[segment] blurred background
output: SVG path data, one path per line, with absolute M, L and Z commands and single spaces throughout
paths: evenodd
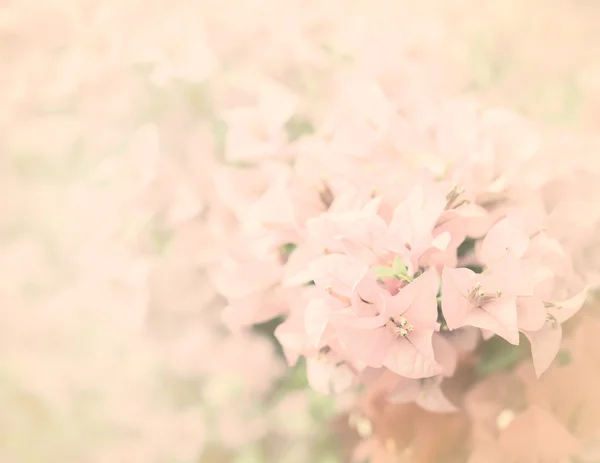
M 233 339 L 221 325 L 222 301 L 211 285 L 210 268 L 218 258 L 220 235 L 207 220 L 219 196 L 214 173 L 221 158 L 240 159 L 255 117 L 282 118 L 302 129 L 302 115 L 317 115 L 339 73 L 354 68 L 370 71 L 406 106 L 461 94 L 520 111 L 553 134 L 570 139 L 575 153 L 591 163 L 600 120 L 600 2 L 592 0 L 420 0 L 104 0 L 3 0 L 0 5 L 0 446 L 0 463 L 249 463 L 342 462 L 333 419 L 340 404 L 308 390 L 301 367 L 288 371 L 264 325 Z M 249 111 L 231 116 L 232 110 L 243 106 Z

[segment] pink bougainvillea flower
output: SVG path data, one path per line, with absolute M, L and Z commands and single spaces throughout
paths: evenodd
M 482 275 L 465 268 L 454 269 L 445 267 L 442 273 L 442 309 L 448 328 L 454 329 L 464 326 L 473 326 L 494 332 L 513 344 L 518 344 L 519 340 L 516 299 L 515 295 L 506 292 L 505 288 L 510 288 L 510 283 L 493 275 Z
M 554 364 L 541 379 L 535 377 L 529 361 L 520 365 L 516 372 L 525 383 L 529 402 L 547 410 L 552 410 L 557 419 L 583 444 L 581 450 L 578 454 L 578 461 L 597 461 L 598 453 L 597 443 L 600 437 L 600 399 L 597 393 L 600 383 L 600 377 L 597 367 L 589 362 L 589 356 L 597 353 L 593 351 L 586 355 L 585 351 L 580 351 L 574 343 L 566 342 L 570 349 L 564 352 L 567 356 L 562 362 Z M 593 321 L 588 318 L 576 330 L 569 341 L 579 341 L 586 335 L 587 327 L 584 323 Z M 596 330 L 592 333 L 595 338 Z
M 532 357 L 535 370 L 538 377 L 550 366 L 559 351 L 562 337 L 562 328 L 559 322 L 553 316 L 548 316 L 542 328 L 536 331 L 530 331 L 522 330 L 529 341 L 531 346 Z
M 510 265 L 498 264 L 498 272 L 479 276 L 466 269 L 444 269 L 443 276 L 442 307 L 448 327 L 471 325 L 483 329 L 484 339 L 493 333 L 500 335 L 513 344 L 519 343 L 518 331 L 523 332 L 530 342 L 536 372 L 539 376 L 545 371 L 558 353 L 562 336 L 561 324 L 580 308 L 585 298 L 585 292 L 563 303 L 564 311 L 557 309 L 561 305 L 543 301 L 533 296 L 519 295 L 519 286 L 526 287 L 521 280 L 511 287 L 511 280 L 519 276 L 518 268 Z M 555 312 L 561 313 L 560 318 L 556 319 Z M 511 258 L 507 258 L 504 263 L 510 263 Z M 496 290 L 495 294 L 487 288 Z
M 369 401 L 364 408 L 364 414 L 359 412 L 353 421 L 363 439 L 357 448 L 354 457 L 359 461 L 369 458 L 371 462 L 384 463 L 398 462 L 403 463 L 436 463 L 442 461 L 454 461 L 454 457 L 460 455 L 464 445 L 468 427 L 466 416 L 462 413 L 450 413 L 444 414 L 429 412 L 414 404 L 391 404 L 382 397 L 379 390 L 377 395 L 369 395 Z
M 456 365 L 448 365 L 443 374 L 429 378 L 413 379 L 399 376 L 395 373 L 387 369 L 378 369 L 368 368 L 364 370 L 360 378 L 361 382 L 367 385 L 371 392 L 378 391 L 382 392 L 390 404 L 402 404 L 415 403 L 425 410 L 441 413 L 447 413 L 457 411 L 455 405 L 450 402 L 441 388 L 444 377 L 452 376 L 455 370 L 450 370 Z M 443 346 L 437 345 L 438 349 Z
M 550 368 L 542 378 L 537 378 L 533 373 L 530 362 L 526 362 L 520 365 L 515 372 L 524 383 L 527 396 L 529 402 L 547 410 L 552 410 L 556 417 L 575 435 L 580 438 L 585 438 L 597 435 L 600 430 L 600 418 L 598 414 L 600 405 L 600 399 L 597 395 L 597 391 L 600 384 L 600 376 L 597 371 L 592 370 L 584 359 L 578 359 L 571 353 L 564 362 L 555 364 Z
M 386 304 L 383 308 L 385 316 L 380 325 L 375 327 L 368 322 L 364 327 L 340 321 L 334 324 L 334 328 L 342 343 L 354 356 L 371 367 L 385 366 L 392 371 L 407 378 L 422 378 L 436 375 L 442 371 L 442 367 L 434 358 L 432 339 L 434 331 L 438 329 L 436 297 L 440 281 L 434 271 L 427 271 L 402 289 L 395 296 L 385 295 L 386 290 L 381 289 Z M 373 304 L 374 301 L 365 300 L 365 305 Z
M 591 287 L 587 286 L 577 294 L 567 300 L 559 301 L 544 301 L 549 314 L 553 317 L 560 323 L 564 323 L 576 314 L 577 314 L 585 302 Z
M 473 423 L 473 435 L 476 441 L 485 442 L 493 442 L 517 414 L 527 407 L 524 385 L 519 378 L 508 373 L 499 373 L 488 377 L 474 385 L 465 398 L 465 407 Z
M 575 455 L 579 449 L 579 445 L 575 438 L 562 426 L 550 412 L 533 405 L 514 418 L 514 419 L 500 435 L 499 442 L 501 449 L 508 457 L 507 461 L 540 461 L 545 462 L 568 461 L 569 457 Z
M 534 330 L 521 329 L 530 342 L 534 367 L 538 378 L 548 368 L 555 358 L 560 349 L 562 337 L 562 328 L 561 324 L 569 319 L 580 310 L 587 296 L 588 288 L 587 288 L 569 300 L 561 302 L 548 302 L 544 303 L 548 312 L 542 326 Z M 532 298 L 533 303 L 539 306 L 540 302 Z M 518 298 L 523 301 L 526 298 Z
M 536 405 L 529 404 L 524 381 L 516 375 L 512 374 L 497 374 L 487 378 L 475 386 L 468 394 L 466 400 L 466 408 L 473 422 L 473 433 L 476 446 L 469 462 L 506 461 L 512 462 L 527 461 L 561 461 L 577 451 L 577 442 L 573 437 L 550 412 Z M 548 436 L 553 436 L 553 442 L 548 442 Z

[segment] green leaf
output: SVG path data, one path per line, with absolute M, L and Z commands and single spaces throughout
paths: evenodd
M 270 340 L 273 345 L 278 356 L 284 358 L 283 348 L 277 339 L 274 335 L 274 331 L 280 324 L 284 322 L 285 318 L 284 316 L 279 316 L 272 319 L 262 323 L 252 325 L 252 330 L 256 333 L 265 337 Z
M 298 246 L 294 243 L 287 243 L 281 246 L 280 245 L 279 252 L 280 262 L 283 264 L 287 263 L 288 260 L 290 255 L 294 252 L 297 247 Z
M 297 115 L 289 119 L 285 125 L 285 127 L 289 141 L 294 141 L 306 135 L 313 134 L 315 130 L 313 126 L 309 120 L 301 116 Z
M 406 275 L 407 269 L 407 268 L 400 257 L 396 256 L 392 265 L 392 269 L 394 274 L 397 275 Z
M 306 361 L 304 357 L 300 357 L 297 362 L 292 368 L 288 370 L 287 375 L 283 379 L 277 392 L 282 395 L 292 391 L 305 389 L 309 387 L 306 371 Z
M 378 278 L 393 278 L 395 277 L 395 273 L 392 268 L 383 266 L 377 266 L 372 268 Z
M 280 252 L 285 255 L 288 256 L 297 248 L 297 245 L 294 243 L 287 243 L 283 245 L 282 245 L 280 249 Z
M 570 364 L 572 362 L 572 358 L 571 354 L 568 350 L 564 349 L 561 349 L 558 353 L 556 359 L 557 364 L 561 366 L 565 366 Z
M 483 271 L 484 270 L 482 266 L 478 265 L 467 265 L 466 268 L 467 268 L 473 271 L 473 272 L 477 274 L 481 274 Z
M 474 252 L 476 240 L 475 240 L 471 238 L 466 238 L 460 245 L 457 250 L 457 255 L 459 258 L 462 257 L 472 254 Z
M 213 123 L 213 134 L 215 141 L 215 154 L 218 160 L 222 162 L 225 160 L 225 156 L 227 147 L 227 142 L 228 126 L 226 122 L 222 120 L 214 120 Z
M 167 251 L 169 246 L 173 240 L 174 236 L 174 231 L 171 229 L 166 227 L 161 224 L 156 224 L 156 226 L 152 228 L 150 232 L 152 237 L 153 242 L 159 254 L 163 254 Z

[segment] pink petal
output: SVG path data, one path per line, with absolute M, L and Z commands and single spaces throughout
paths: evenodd
M 481 339 L 481 330 L 474 327 L 465 327 L 444 333 L 444 337 L 458 350 L 464 352 L 471 352 L 476 349 Z
M 563 247 L 558 240 L 549 237 L 547 233 L 541 232 L 534 238 L 532 240 L 530 247 L 534 247 L 537 252 L 541 254 L 544 253 L 552 253 L 559 257 L 563 258 L 566 257 L 565 251 Z M 533 251 L 529 250 L 528 255 Z
M 465 323 L 482 329 L 491 331 L 502 337 L 512 344 L 518 345 L 519 341 L 519 334 L 517 324 L 517 315 L 515 299 L 502 297 L 495 300 L 492 300 L 484 304 L 483 308 L 479 308 L 472 311 L 468 316 Z
M 485 341 L 489 340 L 496 335 L 493 331 L 483 329 L 480 330 L 482 338 Z
M 310 267 L 313 261 L 323 255 L 323 248 L 312 243 L 299 244 L 299 245 L 289 257 L 284 267 L 283 286 L 295 286 L 304 284 L 312 280 L 312 274 Z
M 307 358 L 307 378 L 310 385 L 315 391 L 324 394 L 338 394 L 348 389 L 354 383 L 355 377 L 351 369 L 345 364 L 338 365 L 324 361 L 320 359 Z
M 422 378 L 434 376 L 441 373 L 443 369 L 434 359 L 432 340 L 433 331 L 426 331 L 422 330 L 419 332 L 410 332 L 407 338 L 400 337 L 394 342 L 384 360 L 383 364 L 390 370 L 398 374 L 407 378 Z
M 419 184 L 411 190 L 408 199 L 397 206 L 394 212 L 389 227 L 390 234 L 397 240 L 402 243 L 410 243 L 413 247 L 413 253 L 419 257 L 430 246 L 431 234 L 435 224 L 443 210 L 446 202 L 444 196 L 435 191 L 425 191 L 423 185 Z
M 390 317 L 384 312 L 382 312 L 376 316 L 368 316 L 360 317 L 351 309 L 340 309 L 330 313 L 329 320 L 334 324 L 364 330 L 370 330 L 378 328 L 384 325 Z
M 502 451 L 500 446 L 490 442 L 485 442 L 476 447 L 471 454 L 468 459 L 467 463 L 508 463 L 506 457 Z
M 544 304 L 540 299 L 530 296 L 517 297 L 517 312 L 518 326 L 520 330 L 532 331 L 536 331 L 541 329 L 545 322 L 546 316 L 546 310 Z
M 437 316 L 437 295 L 439 288 L 439 278 L 437 274 L 434 270 L 428 270 L 418 277 L 412 282 L 400 290 L 396 296 L 392 297 L 388 304 L 390 307 L 388 310 L 388 316 L 402 315 L 417 329 L 421 328 L 438 329 Z
M 443 367 L 443 376 L 449 377 L 453 375 L 456 369 L 457 363 L 457 354 L 455 349 L 451 342 L 444 337 L 441 333 L 435 332 L 434 333 L 432 340 L 435 360 Z
M 238 332 L 243 328 L 255 324 L 265 322 L 289 311 L 290 305 L 290 298 L 298 296 L 296 288 L 288 288 L 253 294 L 244 298 L 231 300 L 227 306 L 222 310 L 222 320 L 227 327 L 234 332 Z
M 479 205 L 472 203 L 461 208 L 461 213 L 467 218 L 466 227 L 466 235 L 473 238 L 482 238 L 501 217 L 500 213 L 489 212 Z
M 406 404 L 417 400 L 418 397 L 421 390 L 421 385 L 420 380 L 399 377 L 398 383 L 394 389 L 390 393 L 387 397 L 387 402 L 394 404 Z
M 536 265 L 532 271 L 529 271 L 529 282 L 530 286 L 524 294 L 533 294 L 539 296 L 551 293 L 554 287 L 554 283 L 555 273 L 550 269 L 548 267 Z M 526 267 L 527 263 L 525 263 Z
M 562 336 L 562 327 L 556 320 L 552 319 L 546 321 L 542 329 L 535 331 L 522 331 L 530 342 L 533 362 L 536 374 L 539 378 L 545 370 L 552 364 L 560 348 Z
M 424 386 L 421 391 L 417 400 L 417 404 L 426 410 L 436 413 L 450 413 L 458 411 L 458 409 L 444 394 L 439 384 L 437 384 L 430 386 Z
M 509 219 L 505 218 L 496 223 L 489 231 L 484 239 L 480 250 L 479 257 L 482 262 L 488 265 L 498 262 L 506 257 L 509 257 L 518 259 L 523 256 L 528 247 L 529 239 L 526 233 L 520 229 Z
M 360 217 L 371 218 L 377 218 L 379 209 L 380 209 L 383 197 L 379 196 L 367 202 L 360 212 Z
M 285 357 L 289 365 L 294 366 L 305 348 L 307 340 L 305 334 L 296 328 L 293 318 L 290 317 L 276 328 L 274 334 L 276 338 L 282 346 Z
M 254 203 L 249 212 L 248 219 L 253 219 L 257 221 L 261 224 L 275 225 L 293 225 L 295 220 L 294 209 L 294 205 L 289 196 L 285 182 L 279 181 L 270 188 L 263 195 L 258 201 Z
M 484 287 L 493 290 L 501 290 L 505 296 L 530 295 L 527 276 L 522 264 L 523 260 L 518 260 L 510 256 L 508 256 L 494 264 L 485 274 L 478 277 Z
M 467 301 L 466 296 L 474 285 L 476 274 L 471 270 L 464 268 L 455 269 L 446 267 L 442 272 L 442 310 L 447 324 L 450 329 L 456 329 L 463 325 L 464 320 L 474 307 Z
M 400 289 L 396 295 L 388 298 L 386 302 L 386 313 L 389 318 L 403 314 L 411 305 L 417 296 L 418 290 L 418 284 L 415 284 L 416 280 Z
M 360 329 L 336 323 L 333 327 L 338 338 L 352 358 L 364 363 L 368 366 L 378 368 L 382 366 L 388 352 L 396 342 L 395 335 L 391 331 L 384 327 L 377 329 Z
M 433 239 L 431 243 L 431 246 L 437 249 L 442 251 L 446 250 L 451 241 L 451 234 L 448 232 L 442 232 Z
M 235 299 L 242 298 L 256 292 L 264 291 L 275 284 L 279 282 L 282 276 L 282 267 L 274 262 L 266 260 L 261 262 L 257 259 L 243 262 L 227 258 L 221 260 L 221 267 L 212 272 L 211 271 L 212 281 L 218 291 L 227 298 Z
M 466 224 L 467 222 L 464 216 L 456 210 L 452 210 L 446 211 L 440 216 L 433 232 L 433 235 L 436 236 L 441 233 L 448 232 L 451 236 L 451 241 L 449 244 L 449 248 L 457 249 L 466 237 Z
M 336 237 L 336 241 L 342 246 L 344 253 L 350 256 L 360 262 L 366 265 L 371 265 L 377 262 L 378 259 L 376 253 L 368 246 L 356 241 L 346 237 Z
M 311 268 L 312 278 L 317 286 L 324 288 L 331 288 L 334 292 L 348 297 L 352 294 L 352 290 L 361 279 L 369 270 L 367 266 L 359 263 L 350 257 L 340 254 L 330 254 L 322 257 L 313 262 Z
M 329 314 L 331 310 L 324 300 L 320 299 L 311 299 L 308 303 L 304 315 L 304 326 L 307 336 L 309 344 L 313 347 L 317 347 L 321 344 L 321 339 L 329 321 Z
M 515 458 L 524 461 L 559 461 L 567 458 L 578 450 L 579 445 L 575 438 L 562 426 L 552 414 L 543 409 L 533 405 L 515 418 L 500 437 L 499 443 Z
M 388 292 L 377 283 L 373 272 L 369 271 L 352 289 L 351 304 L 352 308 L 356 314 L 363 315 L 371 315 L 382 314 L 386 309 L 386 301 L 389 297 Z
M 580 310 L 586 300 L 590 286 L 586 286 L 580 293 L 569 299 L 561 302 L 552 302 L 553 306 L 548 309 L 548 313 L 554 316 L 559 323 L 563 323 L 569 319 Z

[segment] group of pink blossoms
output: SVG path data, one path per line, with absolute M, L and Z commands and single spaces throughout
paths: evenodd
M 394 403 L 415 403 L 430 411 L 450 412 L 456 408 L 440 389 L 445 378 L 452 377 L 463 354 L 474 351 L 481 341 L 497 335 L 515 346 L 527 338 L 538 377 L 550 366 L 559 351 L 562 335 L 561 325 L 581 308 L 589 289 L 573 267 L 571 254 L 553 234 L 565 225 L 558 214 L 563 205 L 543 188 L 551 179 L 540 160 L 537 138 L 526 122 L 513 114 L 497 110 L 484 111 L 463 103 L 440 107 L 432 112 L 408 116 L 381 110 L 373 117 L 330 113 L 313 133 L 264 152 L 265 156 L 248 159 L 241 165 L 220 167 L 214 181 L 222 207 L 213 211 L 214 232 L 227 243 L 227 253 L 213 274 L 216 287 L 229 301 L 222 318 L 233 331 L 283 315 L 284 320 L 274 332 L 291 366 L 305 356 L 309 384 L 322 393 L 339 393 L 354 386 L 371 384 L 385 375 L 392 384 L 388 400 Z

